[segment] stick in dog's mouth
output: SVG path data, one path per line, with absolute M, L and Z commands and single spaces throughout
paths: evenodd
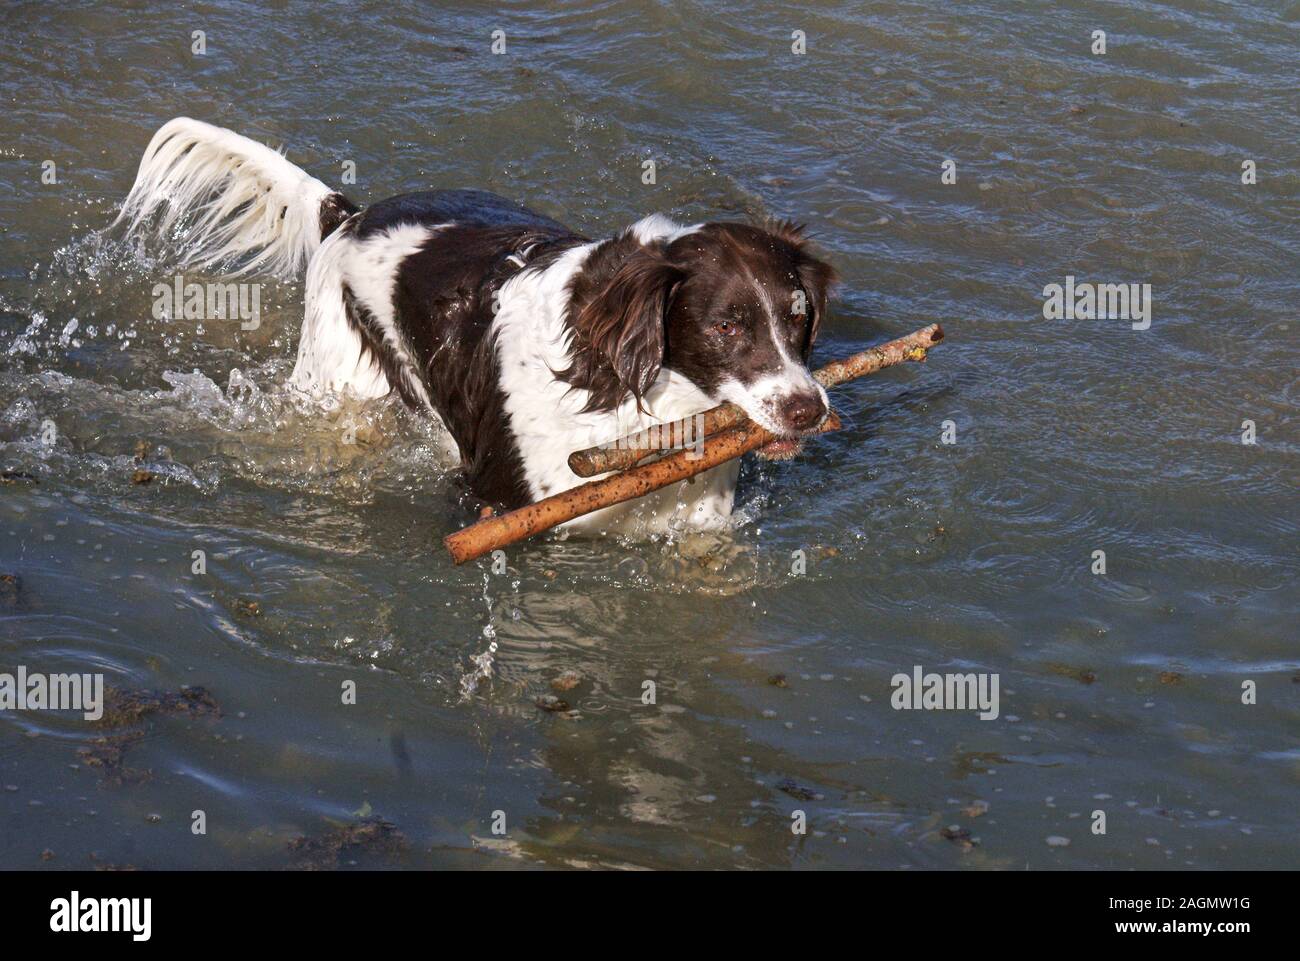
M 932 324 L 913 333 L 829 364 L 814 373 L 814 378 L 826 389 L 886 367 L 909 361 L 923 362 L 929 349 L 944 339 L 943 329 L 937 324 Z M 660 451 L 639 440 L 647 433 L 643 431 L 620 439 L 572 453 L 568 459 L 569 467 L 576 476 L 591 477 L 608 471 L 625 469 Z M 703 425 L 702 434 L 709 436 L 750 421 L 747 415 L 737 404 L 725 402 L 701 414 L 693 415 Z M 765 447 L 771 450 L 771 459 L 788 459 L 800 453 L 798 445 L 792 450 L 779 438 Z M 760 456 L 768 456 L 765 451 L 758 451 Z

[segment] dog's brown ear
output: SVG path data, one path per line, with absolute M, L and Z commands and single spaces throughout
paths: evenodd
M 807 236 L 805 225 L 788 220 L 768 220 L 764 226 L 767 231 L 794 248 L 796 257 L 796 269 L 800 284 L 809 298 L 808 308 L 812 314 L 802 354 L 806 360 L 819 333 L 826 311 L 831 290 L 838 279 L 834 267 L 817 257 Z
M 665 351 L 665 316 L 673 291 L 685 277 L 685 271 L 669 262 L 661 251 L 643 247 L 630 254 L 608 280 L 582 308 L 574 323 L 580 339 L 580 353 L 590 353 L 606 371 L 589 370 L 593 395 L 588 407 L 592 409 L 616 406 L 630 392 L 639 404 L 659 374 Z M 601 372 L 612 372 L 613 379 L 598 377 Z M 574 367 L 579 366 L 579 358 L 575 357 Z
M 830 292 L 837 279 L 836 272 L 832 266 L 809 253 L 806 247 L 800 249 L 796 268 L 802 285 L 811 302 L 808 306 L 812 314 L 803 353 L 806 361 L 816 340 L 826 313 Z

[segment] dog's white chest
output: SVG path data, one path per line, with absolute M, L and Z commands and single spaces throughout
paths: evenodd
M 690 380 L 664 369 L 646 396 L 647 411 L 640 411 L 630 397 L 613 412 L 583 412 L 588 394 L 558 379 L 554 373 L 569 365 L 563 313 L 570 274 L 564 261 L 576 266 L 588 252 L 583 247 L 567 253 L 563 261 L 544 272 L 520 275 L 502 288 L 495 330 L 501 382 L 512 431 L 524 465 L 525 479 L 535 500 L 587 483 L 570 470 L 567 457 L 573 451 L 608 442 L 658 423 L 687 417 L 714 405 Z M 566 524 L 569 529 L 634 533 L 716 529 L 727 524 L 732 511 L 738 463 L 732 462 L 639 499 L 590 514 Z

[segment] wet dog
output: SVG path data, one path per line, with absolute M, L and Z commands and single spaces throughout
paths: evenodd
M 393 393 L 415 410 L 440 418 L 455 441 L 471 489 L 486 503 L 510 509 L 583 483 L 567 466 L 568 453 L 730 401 L 779 438 L 759 453 L 774 458 L 793 456 L 828 414 L 827 397 L 806 366 L 825 313 L 834 270 L 811 252 L 801 227 L 787 222 L 681 224 L 655 213 L 607 239 L 591 240 L 516 203 L 480 190 L 446 190 L 403 194 L 363 209 L 260 143 L 200 121 L 177 117 L 155 133 L 119 218 L 132 231 L 182 229 L 182 255 L 197 265 L 235 264 L 239 273 L 262 271 L 287 279 L 305 270 L 305 315 L 292 384 L 315 397 L 331 392 L 369 399 Z M 682 485 L 584 517 L 570 526 L 604 530 L 710 529 L 724 525 L 732 510 L 738 463 L 730 461 Z

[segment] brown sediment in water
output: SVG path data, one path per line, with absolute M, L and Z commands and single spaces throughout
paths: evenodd
M 116 786 L 142 784 L 153 778 L 152 770 L 132 768 L 125 764 L 125 756 L 128 749 L 144 738 L 146 731 L 145 720 L 156 715 L 219 719 L 223 715 L 215 699 L 202 687 L 183 686 L 176 692 L 109 688 L 105 690 L 102 716 L 93 722 L 96 727 L 113 731 L 93 738 L 76 750 L 82 763 L 101 772 L 102 783 Z
M 320 835 L 296 837 L 288 842 L 287 849 L 294 857 L 291 867 L 297 870 L 312 871 L 338 869 L 340 859 L 345 852 L 373 852 L 392 859 L 408 847 L 406 839 L 393 823 L 378 817 L 371 817 L 345 824 L 335 825 Z
M 183 686 L 176 692 L 135 689 L 105 688 L 103 714 L 95 723 L 102 727 L 114 728 L 137 723 L 150 715 L 161 714 L 170 716 L 209 717 L 220 718 L 222 713 L 218 703 L 205 688 L 194 686 Z
M 143 739 L 144 730 L 137 730 L 122 733 L 97 737 L 78 749 L 76 754 L 82 763 L 101 772 L 102 783 L 115 786 L 144 784 L 153 778 L 152 770 L 127 767 L 124 761 L 126 751 L 132 745 Z

